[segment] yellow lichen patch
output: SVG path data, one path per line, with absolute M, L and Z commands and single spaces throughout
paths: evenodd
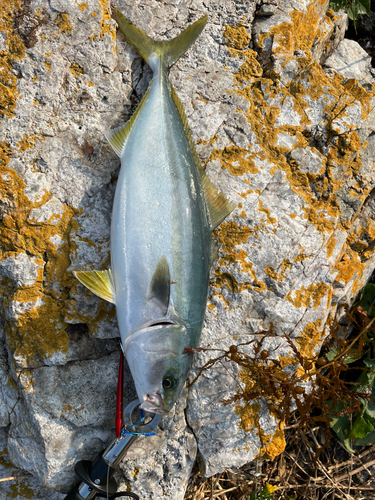
M 111 8 L 110 1 L 108 0 L 99 0 L 102 12 L 102 19 L 100 22 L 101 30 L 101 38 L 102 36 L 103 38 L 104 34 L 108 34 L 113 38 L 111 39 L 116 40 L 116 33 L 115 28 L 107 21 L 111 21 Z
M 218 241 L 221 246 L 221 250 L 222 256 L 220 260 L 220 264 L 228 264 L 236 262 L 238 257 L 237 255 L 238 251 L 235 247 L 242 243 L 246 243 L 253 232 L 248 226 L 238 224 L 234 222 L 227 222 L 220 225 L 218 229 L 214 231 L 214 236 Z
M 253 159 L 254 155 L 247 150 L 236 146 L 228 146 L 222 150 L 214 149 L 209 158 L 206 162 L 214 160 L 219 159 L 222 167 L 227 169 L 231 174 L 231 175 L 240 176 L 244 175 L 246 173 L 256 174 L 259 170 L 255 166 Z
M 259 45 L 264 46 L 267 38 L 272 37 L 273 45 L 273 51 L 283 62 L 284 66 L 292 59 L 302 67 L 305 67 L 308 63 L 312 61 L 311 51 L 314 43 L 316 45 L 325 34 L 322 29 L 323 22 L 329 25 L 334 25 L 329 16 L 322 17 L 322 14 L 326 6 L 325 0 L 315 0 L 310 3 L 305 12 L 295 10 L 290 12 L 291 22 L 284 22 L 277 26 L 270 28 L 269 32 L 260 35 Z M 295 58 L 294 53 L 297 49 L 304 52 L 304 57 Z
M 294 262 L 302 262 L 307 259 L 313 256 L 313 254 L 308 255 L 304 253 L 301 253 L 294 258 Z
M 78 5 L 79 9 L 82 11 L 83 11 L 88 7 L 88 3 L 87 2 L 83 2 L 79 4 Z
M 262 69 L 257 59 L 257 53 L 251 49 L 247 48 L 249 44 L 250 38 L 243 26 L 226 26 L 223 31 L 223 34 L 225 38 L 228 49 L 230 51 L 231 57 L 238 57 L 239 59 L 244 61 L 236 75 L 234 75 L 234 80 L 239 83 L 242 83 L 250 80 L 253 78 L 258 78 L 262 76 Z
M 0 32 L 5 33 L 5 39 L 3 43 L 3 50 L 0 51 L 0 115 L 9 118 L 13 117 L 16 104 L 16 99 L 20 97 L 20 93 L 17 88 L 17 76 L 12 73 L 14 60 L 21 60 L 25 55 L 25 47 L 22 39 L 18 33 L 14 29 L 14 21 L 18 11 L 22 9 L 21 0 L 2 0 L 0 3 Z
M 322 321 L 321 319 L 317 319 L 315 322 L 311 322 L 306 325 L 303 332 L 301 334 L 296 340 L 299 350 L 300 354 L 307 359 L 312 359 L 314 355 L 316 348 L 322 340 L 323 332 L 321 331 Z
M 280 355 L 278 359 L 278 364 L 281 369 L 283 369 L 288 366 L 296 364 L 299 361 L 295 358 L 297 357 L 289 356 L 282 356 Z
M 28 136 L 29 135 L 25 134 L 23 135 L 23 139 L 17 143 L 17 146 L 20 152 L 23 152 L 30 148 L 34 147 L 35 141 L 37 140 L 37 136 L 33 134 Z
M 326 245 L 327 256 L 329 259 L 332 255 L 335 248 L 337 242 L 336 238 L 332 235 L 329 239 Z
M 7 495 L 9 496 L 6 498 L 17 498 L 22 497 L 27 499 L 31 499 L 35 498 L 35 491 L 31 488 L 25 483 L 20 480 L 18 480 L 10 486 L 10 491 Z
M 61 12 L 56 15 L 54 23 L 59 29 L 60 33 L 65 34 L 69 34 L 74 28 L 75 27 L 70 24 L 69 17 L 67 13 L 61 13 Z
M 50 61 L 45 61 L 44 63 L 48 71 L 50 71 L 52 68 Z
M 279 455 L 285 450 L 286 444 L 285 437 L 284 433 L 282 429 L 282 424 L 280 421 L 278 424 L 278 428 L 272 437 L 267 445 L 263 446 L 256 458 L 263 458 L 268 460 L 272 460 Z
M 255 272 L 253 269 L 253 263 L 249 261 L 247 252 L 242 249 L 237 249 L 236 246 L 247 241 L 250 235 L 255 232 L 248 227 L 239 225 L 235 222 L 221 224 L 214 234 L 221 246 L 219 265 L 225 265 L 239 263 L 243 271 L 249 273 L 251 277 L 251 281 L 242 282 L 238 282 L 232 274 L 228 272 L 223 272 L 215 271 L 216 278 L 212 285 L 217 288 L 221 288 L 225 286 L 230 290 L 237 293 L 245 289 L 253 289 L 259 291 L 267 288 L 263 282 L 257 279 Z
M 227 45 L 239 50 L 244 49 L 248 47 L 250 42 L 250 37 L 243 26 L 226 26 L 223 31 L 223 34 L 225 38 Z
M 360 256 L 353 249 L 349 248 L 336 265 L 335 268 L 338 272 L 335 280 L 340 281 L 347 283 L 352 279 L 355 274 L 357 275 L 357 279 L 361 279 L 365 268 L 365 263 L 361 262 Z
M 327 294 L 329 289 L 328 285 L 322 282 L 317 283 L 309 285 L 307 288 L 303 287 L 299 290 L 294 290 L 289 292 L 285 298 L 290 302 L 297 308 L 302 307 L 309 307 L 313 306 L 315 308 L 319 306 L 322 300 Z M 294 298 L 291 296 L 294 295 Z
M 70 70 L 72 74 L 76 77 L 80 75 L 84 74 L 84 68 L 79 65 L 75 62 L 73 61 L 70 66 Z
M 45 358 L 58 351 L 66 352 L 68 347 L 68 337 L 64 320 L 66 303 L 70 289 L 75 283 L 73 276 L 66 271 L 70 264 L 69 254 L 74 248 L 69 241 L 69 233 L 78 226 L 74 218 L 76 211 L 70 207 L 65 205 L 62 216 L 53 223 L 30 222 L 30 210 L 40 207 L 48 201 L 50 196 L 48 192 L 36 203 L 30 202 L 24 193 L 25 184 L 15 171 L 6 167 L 12 152 L 7 142 L 0 144 L 0 157 L 2 172 L 0 179 L 0 197 L 7 205 L 7 214 L 0 223 L 0 261 L 11 257 L 17 259 L 20 254 L 30 255 L 38 269 L 38 274 L 32 286 L 17 286 L 8 278 L 3 278 L 0 284 L 0 288 L 5 308 L 10 307 L 11 303 L 27 303 L 26 311 L 6 323 L 6 333 L 9 346 L 18 355 L 27 359 L 37 355 Z M 62 242 L 57 249 L 52 242 L 54 237 L 58 237 Z
M 265 274 L 271 278 L 273 280 L 277 282 L 280 282 L 284 280 L 286 272 L 290 269 L 291 265 L 291 262 L 287 258 L 282 261 L 282 262 L 279 267 L 280 272 L 278 273 L 274 270 L 272 266 L 267 266 L 265 269 Z
M 261 212 L 265 213 L 267 217 L 267 222 L 271 224 L 275 224 L 277 220 L 276 219 L 276 218 L 270 216 L 271 213 L 269 209 L 263 206 L 263 202 L 259 200 L 259 206 L 258 210 Z

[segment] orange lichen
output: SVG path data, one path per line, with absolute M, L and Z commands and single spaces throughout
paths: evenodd
M 83 2 L 79 4 L 78 5 L 79 9 L 82 11 L 83 11 L 88 7 L 88 3 L 87 2 Z
M 267 222 L 271 224 L 275 224 L 277 220 L 276 218 L 270 216 L 271 213 L 269 209 L 263 206 L 263 202 L 259 200 L 259 206 L 258 210 L 261 212 L 265 213 L 267 217 Z
M 73 61 L 70 66 L 70 68 L 69 68 L 72 74 L 76 77 L 85 73 L 84 68 Z
M 294 290 L 289 292 L 285 298 L 293 304 L 295 308 L 306 307 L 312 307 L 316 308 L 320 305 L 321 301 L 328 293 L 329 287 L 326 283 L 320 282 L 316 284 L 310 284 L 306 289 L 304 286 L 299 290 Z M 295 297 L 291 298 L 293 294 Z
M 113 38 L 111 39 L 116 40 L 116 33 L 115 28 L 107 21 L 111 21 L 111 8 L 110 1 L 108 0 L 99 0 L 102 12 L 102 19 L 100 22 L 101 30 L 101 38 L 102 36 L 103 38 L 104 34 L 108 34 Z
M 13 117 L 16 104 L 16 99 L 20 97 L 20 93 L 17 88 L 17 81 L 18 77 L 12 73 L 14 60 L 21 60 L 25 55 L 25 48 L 23 40 L 18 33 L 13 30 L 15 16 L 19 10 L 22 10 L 21 0 L 3 0 L 0 4 L 0 32 L 5 33 L 5 39 L 3 43 L 4 48 L 0 53 L 0 115 L 9 118 Z
M 326 245 L 327 256 L 329 259 L 332 255 L 336 245 L 337 241 L 335 237 L 333 236 L 331 236 Z
M 17 146 L 20 152 L 23 152 L 30 148 L 34 147 L 35 141 L 37 140 L 37 136 L 34 134 L 29 135 L 25 134 L 24 134 L 22 140 L 17 143 Z
M 209 158 L 206 162 L 211 161 L 218 159 L 220 160 L 222 168 L 226 169 L 233 175 L 238 176 L 242 176 L 246 173 L 256 174 L 259 170 L 255 166 L 253 159 L 254 155 L 251 154 L 248 150 L 241 148 L 237 146 L 228 146 L 222 150 L 216 149 L 213 150 Z
M 3 277 L 0 284 L 4 307 L 8 308 L 12 302 L 28 304 L 27 310 L 7 323 L 5 327 L 9 346 L 16 354 L 25 358 L 29 358 L 37 354 L 44 358 L 57 351 L 66 351 L 68 346 L 68 337 L 65 330 L 64 315 L 65 301 L 74 282 L 73 276 L 65 271 L 70 265 L 69 255 L 72 248 L 67 242 L 69 233 L 77 224 L 73 218 L 76 212 L 66 205 L 63 214 L 56 224 L 42 223 L 31 223 L 29 217 L 30 211 L 41 206 L 47 202 L 50 196 L 47 192 L 37 203 L 30 202 L 24 192 L 25 184 L 15 171 L 7 167 L 12 151 L 10 145 L 3 141 L 0 145 L 0 160 L 3 174 L 0 178 L 0 197 L 8 206 L 6 215 L 0 223 L 0 261 L 10 257 L 17 258 L 22 252 L 34 257 L 34 264 L 39 266 L 38 275 L 32 286 L 16 286 L 9 278 Z M 50 238 L 54 236 L 59 236 L 63 242 L 57 250 Z M 57 280 L 61 286 L 57 289 L 50 285 Z M 18 146 L 23 150 L 23 145 Z
M 55 19 L 54 23 L 59 29 L 60 33 L 64 34 L 68 34 L 75 28 L 70 23 L 68 14 L 59 12 L 56 16 Z
M 283 430 L 283 424 L 279 421 L 277 431 L 272 435 L 268 444 L 263 446 L 256 458 L 261 458 L 269 460 L 272 460 L 279 455 L 285 450 L 286 445 L 285 436 Z
M 315 322 L 310 322 L 305 326 L 304 330 L 296 340 L 301 356 L 311 359 L 314 355 L 316 349 L 319 345 L 322 340 L 323 336 L 322 328 L 322 320 L 318 318 Z
M 291 266 L 291 262 L 287 258 L 282 261 L 282 262 L 279 267 L 280 272 L 278 273 L 274 270 L 272 266 L 267 266 L 265 269 L 265 274 L 275 281 L 280 282 L 284 280 L 286 273 L 290 268 Z

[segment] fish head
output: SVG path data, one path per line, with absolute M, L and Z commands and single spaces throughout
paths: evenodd
M 184 325 L 163 321 L 140 329 L 127 339 L 124 350 L 135 384 L 139 400 L 142 402 L 141 408 L 152 413 L 165 414 L 169 412 L 177 400 L 185 383 L 191 364 L 192 356 L 184 354 L 184 349 L 187 344 L 187 329 Z

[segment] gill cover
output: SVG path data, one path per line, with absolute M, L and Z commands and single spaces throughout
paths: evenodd
M 138 398 L 145 403 L 141 406 L 146 410 L 155 413 L 165 413 L 169 411 L 177 400 L 185 382 L 190 366 L 186 361 L 186 355 L 182 353 L 188 342 L 187 330 L 184 325 L 173 323 L 167 323 L 162 321 L 144 328 L 136 332 L 126 340 L 124 350 L 136 387 Z

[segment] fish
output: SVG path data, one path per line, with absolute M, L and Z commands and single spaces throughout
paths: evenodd
M 130 120 L 118 129 L 106 132 L 107 140 L 121 160 L 121 167 L 116 187 L 112 213 L 110 251 L 112 268 L 101 271 L 74 271 L 76 278 L 96 295 L 115 304 L 122 347 L 133 377 L 141 408 L 152 413 L 166 414 L 173 408 L 186 381 L 193 359 L 193 348 L 199 345 L 207 301 L 210 268 L 217 253 L 216 244 L 212 242 L 212 232 L 235 207 L 213 184 L 205 173 L 197 155 L 183 107 L 168 77 L 169 69 L 183 55 L 199 36 L 207 22 L 207 15 L 190 25 L 175 38 L 162 41 L 154 40 L 116 10 L 116 19 L 125 39 L 143 58 L 153 70 L 153 77 L 143 98 Z

